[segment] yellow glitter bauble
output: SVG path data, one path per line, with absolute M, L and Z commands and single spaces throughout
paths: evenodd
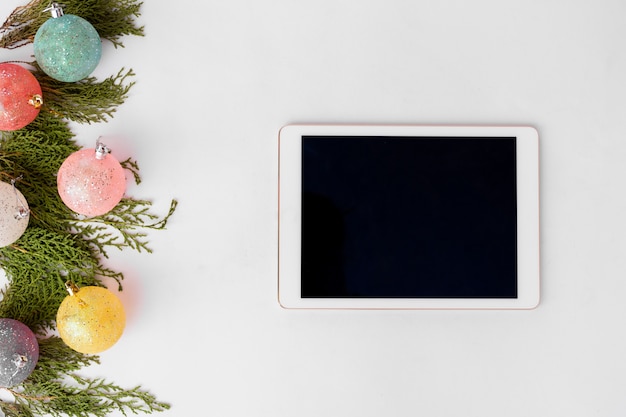
M 71 348 L 79 352 L 87 354 L 94 354 L 99 353 L 111 347 L 118 341 L 122 334 L 125 326 L 125 313 L 122 303 L 115 295 L 105 288 L 91 286 L 83 287 L 79 289 L 68 283 L 69 295 L 62 302 L 57 313 L 57 326 L 61 339 Z

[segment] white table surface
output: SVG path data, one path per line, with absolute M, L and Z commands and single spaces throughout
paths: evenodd
M 139 161 L 144 182 L 128 194 L 154 200 L 155 211 L 165 214 L 171 197 L 181 202 L 167 230 L 149 235 L 154 254 L 113 253 L 107 265 L 126 274 L 125 290 L 120 296 L 129 314 L 124 338 L 101 356 L 102 364 L 84 371 L 130 387 L 140 384 L 173 406 L 161 416 L 266 416 L 281 417 L 358 416 L 431 417 L 624 416 L 626 412 L 626 255 L 625 189 L 626 167 L 626 3 L 622 0 L 419 1 L 274 0 L 206 2 L 145 1 L 140 22 L 147 28 L 144 38 L 126 38 L 123 50 L 106 45 L 97 76 L 111 76 L 124 66 L 137 72 L 131 95 L 109 123 L 76 127 L 79 142 L 91 146 L 99 135 L 113 137 L 108 144 L 120 157 L 132 156 Z M 280 126 L 297 122 L 449 124 L 530 124 L 540 132 L 541 167 L 542 303 L 533 311 L 286 311 L 277 304 L 277 136 Z M 28 57 L 31 52 L 24 48 L 14 51 L 0 50 L 0 62 Z M 0 15 L 7 16 L 21 1 L 3 0 Z

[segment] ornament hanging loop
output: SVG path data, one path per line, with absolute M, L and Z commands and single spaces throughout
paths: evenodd
M 50 12 L 52 17 L 54 18 L 58 18 L 63 16 L 64 15 L 63 8 L 61 7 L 65 6 L 55 2 L 52 2 L 48 8 L 44 9 L 44 12 Z
M 107 154 L 111 152 L 111 150 L 104 144 L 100 141 L 100 138 L 98 138 L 96 144 L 96 149 L 95 153 L 96 159 L 100 160 L 104 159 Z

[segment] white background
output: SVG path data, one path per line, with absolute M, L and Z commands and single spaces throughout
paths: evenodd
M 125 291 L 120 295 L 128 312 L 127 330 L 118 344 L 100 356 L 103 364 L 84 371 L 130 388 L 139 383 L 173 407 L 162 416 L 482 416 L 624 416 L 626 412 L 626 303 L 624 193 L 626 146 L 626 3 L 622 0 L 448 0 L 436 1 L 414 0 L 271 0 L 214 2 L 178 1 L 146 1 L 139 21 L 146 26 L 144 38 L 125 38 L 125 49 L 114 49 L 107 42 L 97 76 L 109 76 L 125 66 L 137 73 L 131 95 L 109 123 L 76 128 L 79 143 L 91 146 L 99 135 L 110 135 L 109 145 L 121 160 L 131 155 L 139 161 L 144 183 L 128 188 L 131 196 L 153 199 L 155 211 L 164 214 L 172 197 L 181 203 L 167 230 L 150 234 L 154 254 L 114 253 L 107 265 L 126 274 Z M 537 310 L 522 311 L 286 311 L 277 304 L 277 136 L 280 126 L 296 122 L 455 124 L 531 124 L 541 133 L 542 301 Z M 0 50 L 0 61 L 29 57 L 28 47 L 15 51 Z M 4 17 L 21 1 L 2 0 L 0 11 Z

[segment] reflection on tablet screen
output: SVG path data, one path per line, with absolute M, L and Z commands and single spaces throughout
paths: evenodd
M 301 297 L 307 298 L 517 298 L 517 278 L 516 139 L 497 137 L 372 137 L 304 136 L 302 142 L 302 230 Z

